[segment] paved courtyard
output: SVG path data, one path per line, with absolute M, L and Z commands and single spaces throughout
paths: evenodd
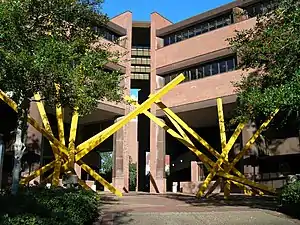
M 108 194 L 102 195 L 102 216 L 100 220 L 97 224 L 102 225 L 119 225 L 123 224 L 134 225 L 191 225 L 195 224 L 208 225 L 281 225 L 300 225 L 300 221 L 288 217 L 275 211 L 276 205 L 274 200 L 270 198 L 261 199 L 261 198 L 246 197 L 237 195 L 233 196 L 231 200 L 226 201 L 220 196 L 203 200 L 197 200 L 194 196 L 175 194 L 156 195 L 136 193 L 127 194 L 121 198 L 118 198 Z

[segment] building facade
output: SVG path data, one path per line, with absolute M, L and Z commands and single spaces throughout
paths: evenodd
M 220 151 L 220 141 L 217 121 L 216 99 L 220 97 L 223 99 L 225 118 L 231 118 L 236 102 L 236 94 L 233 83 L 240 80 L 244 72 L 237 69 L 239 58 L 231 49 L 227 38 L 235 37 L 235 32 L 251 28 L 255 25 L 257 14 L 267 12 L 275 7 L 272 1 L 244 0 L 238 0 L 192 17 L 177 23 L 173 23 L 156 12 L 152 13 L 150 21 L 133 21 L 131 12 L 127 11 L 111 19 L 107 27 L 103 42 L 110 44 L 112 51 L 119 51 L 125 53 L 119 65 L 107 65 L 108 69 L 117 69 L 123 71 L 126 76 L 124 82 L 125 94 L 129 95 L 130 88 L 139 89 L 138 101 L 141 103 L 147 99 L 150 93 L 154 93 L 181 73 L 185 74 L 186 80 L 163 97 L 162 101 L 216 149 Z M 137 191 L 145 191 L 148 180 L 146 176 L 146 155 L 150 151 L 150 173 L 155 185 L 150 182 L 150 192 L 158 192 L 163 193 L 171 190 L 173 182 L 179 182 L 182 191 L 192 192 L 201 182 L 206 172 L 201 166 L 196 156 L 143 115 L 139 115 L 137 119 L 133 120 L 86 157 L 84 160 L 98 170 L 101 163 L 98 152 L 113 151 L 112 184 L 122 190 L 129 190 L 129 162 L 137 163 Z M 256 157 L 255 163 L 248 162 L 251 157 L 246 157 L 239 168 L 250 178 L 259 180 L 275 187 L 280 187 L 284 182 L 282 178 L 291 171 L 295 171 L 293 159 L 300 157 L 299 140 L 297 132 L 292 132 L 287 135 L 272 134 L 263 148 L 264 152 L 269 152 L 262 157 Z M 133 108 L 124 103 L 117 104 L 106 102 L 100 102 L 97 110 L 85 117 L 79 120 L 78 143 L 82 142 L 117 121 L 130 112 Z M 29 140 L 34 139 L 42 159 L 42 164 L 49 162 L 53 157 L 50 152 L 50 148 L 46 142 L 34 129 L 29 128 Z M 246 143 L 256 129 L 250 122 L 242 133 L 232 152 L 231 157 Z M 150 112 L 167 122 L 163 112 L 153 105 Z M 170 156 L 170 175 L 165 174 L 165 155 Z M 90 178 L 78 168 L 77 174 L 89 182 Z M 251 151 L 255 156 L 260 156 L 259 147 L 254 146 Z M 38 120 L 36 106 L 32 104 L 31 114 Z M 264 167 L 266 161 L 260 161 L 256 159 L 271 161 L 274 168 Z M 67 129 L 70 118 L 65 118 Z

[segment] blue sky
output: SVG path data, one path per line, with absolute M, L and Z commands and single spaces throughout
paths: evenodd
M 105 0 L 103 7 L 103 11 L 108 14 L 110 18 L 122 13 L 128 10 L 133 13 L 133 20 L 140 21 L 149 21 L 151 13 L 156 11 L 174 23 L 178 22 L 198 14 L 225 4 L 234 1 L 232 0 L 169 0 Z M 131 92 L 132 98 L 137 98 L 138 94 L 138 90 L 132 88 Z
M 109 17 L 113 17 L 123 12 L 128 10 L 133 13 L 133 20 L 144 21 L 150 20 L 150 14 L 155 11 L 159 13 L 165 17 L 173 22 L 177 22 L 195 15 L 233 1 L 234 0 L 171 0 L 105 0 L 103 7 L 103 11 L 108 14 Z

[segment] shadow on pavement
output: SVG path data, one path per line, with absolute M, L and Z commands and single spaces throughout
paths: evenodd
M 201 198 L 199 199 L 193 196 L 181 194 L 175 194 L 169 193 L 171 194 L 165 194 L 164 197 L 176 200 L 181 201 L 192 206 L 237 206 L 237 207 L 241 206 L 253 208 L 272 210 L 277 210 L 278 208 L 278 204 L 276 200 L 276 197 L 268 196 L 254 196 L 236 195 L 232 195 L 227 199 L 225 200 L 223 195 L 217 195 L 211 196 L 208 198 Z
M 123 211 L 111 212 L 106 212 L 102 213 L 102 214 L 98 222 L 97 222 L 92 225 L 122 225 L 129 224 L 134 220 L 127 214 L 131 212 L 129 211 L 121 210 Z

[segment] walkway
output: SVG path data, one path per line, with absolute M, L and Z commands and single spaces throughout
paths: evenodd
M 233 196 L 231 200 L 225 202 L 222 197 L 218 196 L 214 198 L 202 200 L 198 200 L 194 196 L 175 194 L 155 195 L 139 193 L 131 193 L 119 199 L 107 194 L 103 195 L 101 201 L 103 204 L 102 210 L 103 214 L 99 225 L 140 225 L 191 225 L 195 224 L 208 225 L 257 225 L 300 225 L 300 221 L 288 218 L 288 217 L 275 211 L 275 203 L 273 199 L 268 198 L 262 199 L 260 198 L 246 197 L 239 195 Z

